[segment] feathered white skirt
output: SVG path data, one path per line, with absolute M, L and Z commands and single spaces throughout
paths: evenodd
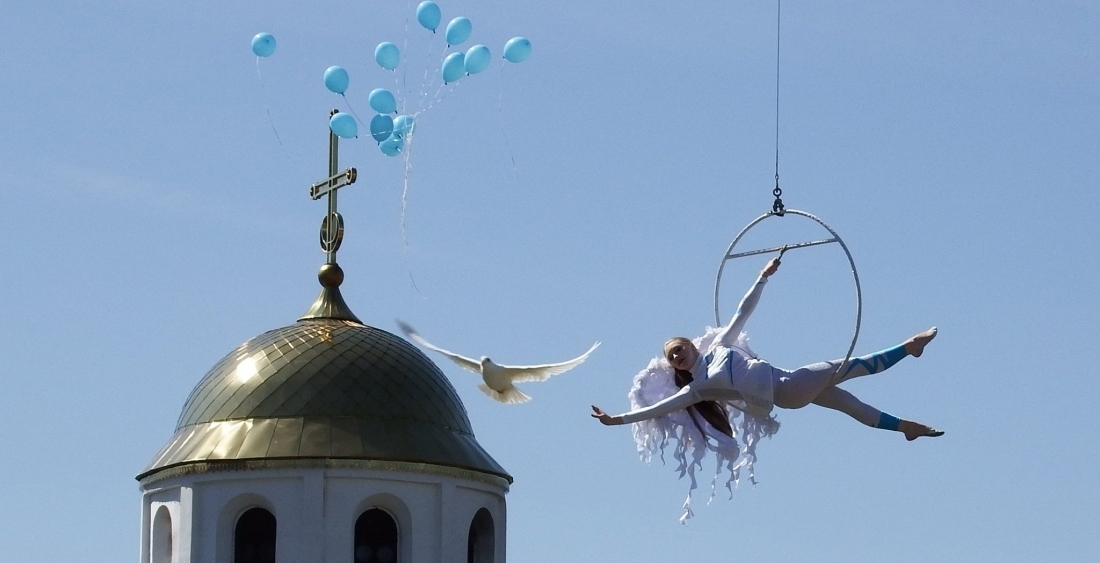
M 632 433 L 642 460 L 649 464 L 655 455 L 665 462 L 664 452 L 671 443 L 680 478 L 688 476 L 690 483 L 680 522 L 684 523 L 693 516 L 691 505 L 693 491 L 697 488 L 696 470 L 700 469 L 708 451 L 716 457 L 716 470 L 711 482 L 711 493 L 708 501 L 714 497 L 719 477 L 724 468 L 728 475 L 725 485 L 731 496 L 734 487 L 739 483 L 742 471 L 746 472 L 750 481 L 755 484 L 756 447 L 762 437 L 769 437 L 778 431 L 779 424 L 772 415 L 764 418 L 749 414 L 736 402 L 728 402 L 726 408 L 734 434 L 732 438 L 712 427 L 698 415 L 694 423 L 688 410 L 680 410 L 665 416 L 632 424 Z M 628 395 L 632 410 L 649 406 L 677 392 L 673 370 L 665 358 L 655 358 L 633 378 L 632 387 Z M 709 326 L 704 335 L 692 341 L 698 350 L 709 350 L 720 329 Z M 741 332 L 735 346 L 753 358 L 757 357 L 748 346 L 746 335 Z

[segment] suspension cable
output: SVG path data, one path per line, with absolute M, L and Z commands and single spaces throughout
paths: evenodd
M 775 137 L 776 141 L 775 146 L 775 187 L 772 192 L 775 198 L 772 208 L 773 213 L 782 216 L 785 211 L 784 205 L 781 198 L 782 192 L 779 183 L 779 147 L 780 93 L 780 41 L 781 19 L 781 0 L 777 0 L 777 29 L 776 52 L 776 124 Z

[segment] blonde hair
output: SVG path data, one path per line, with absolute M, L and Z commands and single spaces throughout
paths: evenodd
M 663 351 L 663 355 L 666 360 L 668 360 L 671 350 L 677 345 L 694 347 L 693 343 L 689 338 L 679 336 L 668 339 L 664 345 Z

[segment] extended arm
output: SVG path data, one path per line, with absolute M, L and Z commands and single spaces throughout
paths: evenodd
M 758 277 L 756 281 L 740 302 L 737 310 L 729 322 L 717 336 L 716 342 L 719 342 L 726 346 L 733 346 L 742 331 L 746 322 L 758 303 L 763 287 L 767 280 L 778 268 L 780 261 L 778 257 L 769 261 Z
M 615 416 L 608 415 L 593 404 L 592 408 L 594 412 L 592 416 L 598 419 L 605 425 L 616 425 L 627 424 L 660 417 L 689 407 L 702 399 L 691 389 L 691 385 L 687 385 L 674 394 L 652 405 Z

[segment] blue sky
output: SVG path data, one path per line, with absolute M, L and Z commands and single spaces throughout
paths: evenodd
M 487 401 L 469 374 L 439 361 L 466 403 L 478 439 L 516 479 L 507 500 L 510 561 L 737 559 L 755 561 L 1084 561 L 1100 557 L 1095 406 L 1100 394 L 1090 355 L 1097 339 L 1098 179 L 1100 164 L 1100 7 L 1091 2 L 785 2 L 783 17 L 779 172 L 787 206 L 818 214 L 844 237 L 859 267 L 865 301 L 859 353 L 881 349 L 933 324 L 941 333 L 923 357 L 847 386 L 869 404 L 947 430 L 945 438 L 910 442 L 818 408 L 779 412 L 781 433 L 760 445 L 756 485 L 702 504 L 688 527 L 676 523 L 686 487 L 667 465 L 640 463 L 627 428 L 604 428 L 588 417 L 588 404 L 625 411 L 630 380 L 670 335 L 698 335 L 712 319 L 714 277 L 723 251 L 740 228 L 770 207 L 775 155 L 775 2 L 440 2 L 445 19 L 464 14 L 496 57 L 507 38 L 523 34 L 535 45 L 528 62 L 469 77 L 418 121 L 402 236 L 403 166 L 363 138 L 343 143 L 341 164 L 358 168 L 360 181 L 340 194 L 347 230 L 340 256 L 348 304 L 367 323 L 392 331 L 401 317 L 440 346 L 513 364 L 572 358 L 597 339 L 604 344 L 581 368 L 527 389 L 533 402 L 510 408 Z M 133 477 L 170 436 L 186 395 L 211 365 L 250 336 L 294 322 L 316 296 L 317 234 L 324 207 L 305 194 L 326 173 L 326 110 L 345 105 L 320 82 L 325 67 L 342 64 L 352 76 L 347 101 L 364 116 L 368 91 L 396 83 L 371 57 L 379 41 L 407 42 L 406 95 L 421 86 L 430 36 L 410 20 L 410 2 L 8 2 L 0 6 L 0 235 L 3 263 L 0 283 L 0 542 L 10 561 L 124 561 L 138 558 L 139 494 Z M 756 352 L 786 368 L 843 355 L 854 325 L 852 283 L 836 245 L 788 254 L 748 327 Z M 723 311 L 730 310 L 764 260 L 744 259 L 723 274 Z M 768 220 L 760 240 L 785 241 L 815 234 L 794 220 Z M 279 49 L 261 62 L 262 88 L 248 40 L 260 30 L 275 34 Z

